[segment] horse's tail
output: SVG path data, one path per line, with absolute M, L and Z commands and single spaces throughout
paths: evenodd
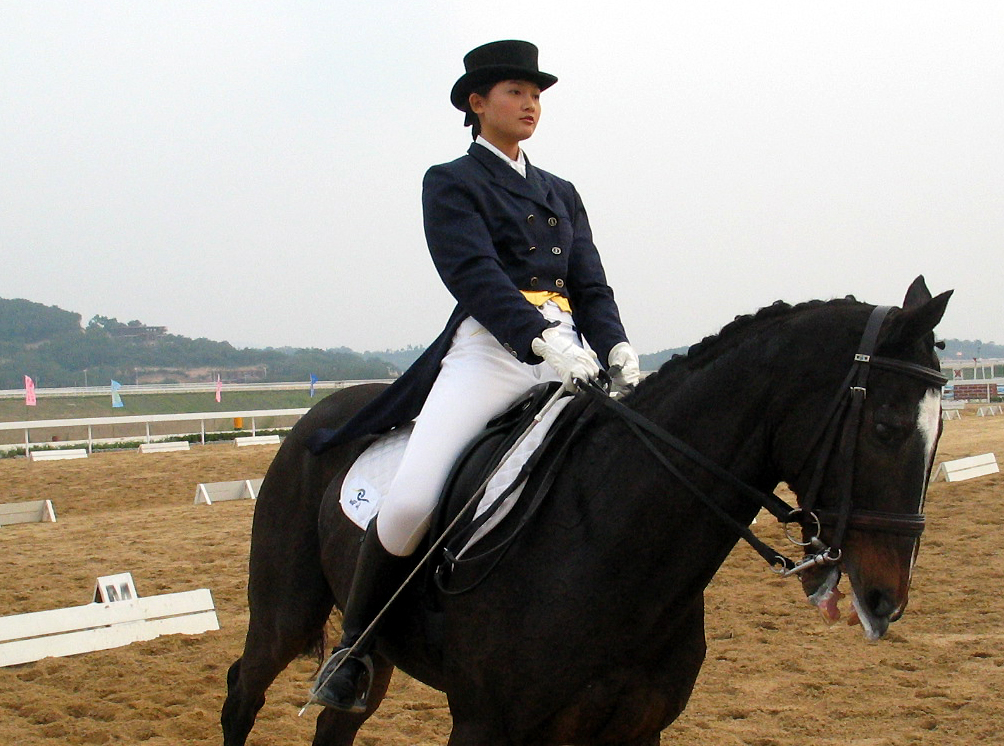
M 311 658 L 316 659 L 317 667 L 312 675 L 316 677 L 320 670 L 327 656 L 328 646 L 328 638 L 326 626 L 322 626 L 307 641 L 305 648 L 300 657 Z

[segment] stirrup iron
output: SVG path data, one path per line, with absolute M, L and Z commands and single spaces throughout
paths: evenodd
M 374 668 L 371 656 L 367 654 L 361 656 L 349 655 L 354 649 L 350 647 L 334 651 L 324 665 L 320 674 L 310 690 L 311 701 L 324 706 L 329 706 L 344 712 L 361 713 L 366 711 L 369 696 L 374 676 Z M 350 657 L 364 666 L 366 670 L 363 674 L 365 685 L 360 693 L 357 688 L 354 702 L 347 708 L 325 703 L 317 697 L 318 692 L 339 669 L 343 664 Z

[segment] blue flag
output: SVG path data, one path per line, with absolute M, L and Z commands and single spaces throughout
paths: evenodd
M 310 388 L 309 390 L 311 399 L 315 396 L 315 386 L 318 381 L 318 377 L 314 374 L 310 374 Z
M 115 408 L 124 406 L 124 404 L 119 393 L 119 389 L 121 388 L 121 384 L 115 380 L 111 380 L 111 385 L 112 407 Z

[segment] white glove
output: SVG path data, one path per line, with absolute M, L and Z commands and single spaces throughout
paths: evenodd
M 578 347 L 568 336 L 562 334 L 558 327 L 544 329 L 541 336 L 532 341 L 531 348 L 534 353 L 542 358 L 553 367 L 560 377 L 566 390 L 572 392 L 576 390 L 575 378 L 584 382 L 596 379 L 600 370 L 595 352 Z
M 611 380 L 614 385 L 625 388 L 637 385 L 640 380 L 640 368 L 639 357 L 628 341 L 617 343 L 610 351 L 608 357 L 608 370 L 611 375 Z

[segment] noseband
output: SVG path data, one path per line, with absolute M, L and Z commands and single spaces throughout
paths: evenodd
M 876 306 L 871 313 L 849 371 L 806 452 L 817 454 L 809 489 L 802 501 L 802 507 L 792 507 L 774 493 L 766 493 L 747 484 L 682 441 L 593 386 L 582 387 L 585 391 L 617 413 L 653 454 L 684 486 L 732 528 L 785 577 L 799 573 L 813 566 L 840 562 L 842 542 L 847 529 L 888 533 L 917 538 L 924 530 L 925 518 L 922 513 L 897 513 L 852 508 L 854 460 L 870 369 L 877 368 L 917 379 L 933 387 L 941 387 L 948 381 L 939 371 L 920 365 L 873 354 L 882 325 L 892 306 Z M 659 440 L 761 505 L 787 526 L 793 523 L 801 525 L 812 536 L 807 542 L 792 540 L 803 546 L 811 546 L 816 552 L 797 563 L 765 544 L 695 485 L 658 449 L 652 438 Z M 824 476 L 830 470 L 841 480 L 837 508 L 815 508 Z M 829 547 L 819 537 L 823 526 L 834 526 Z

